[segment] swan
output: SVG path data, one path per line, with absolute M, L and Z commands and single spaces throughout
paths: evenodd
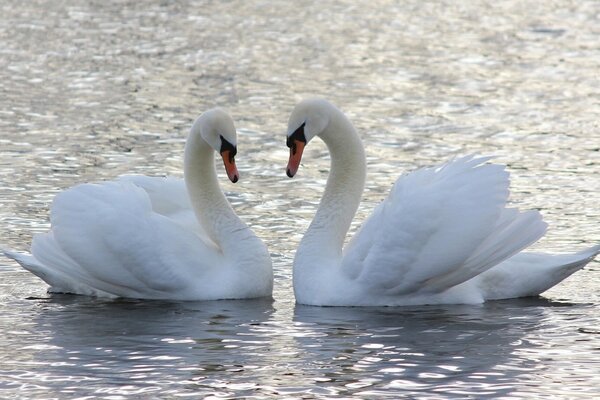
M 400 177 L 393 186 L 388 196 L 373 212 L 343 249 L 343 242 L 360 201 L 365 181 L 366 163 L 363 145 L 353 125 L 339 109 L 324 99 L 309 99 L 301 102 L 295 107 L 289 119 L 287 141 L 290 153 L 286 174 L 291 178 L 297 173 L 305 146 L 317 135 L 324 141 L 330 153 L 331 167 L 323 196 L 315 215 L 296 252 L 293 264 L 293 286 L 297 303 L 318 306 L 390 306 L 436 304 L 480 303 L 488 300 L 513 298 L 537 295 L 561 281 L 591 261 L 600 251 L 600 245 L 572 254 L 519 253 L 546 233 L 546 225 L 537 211 L 521 211 L 506 207 L 509 177 L 503 166 L 487 163 L 489 158 L 470 156 L 458 158 L 436 167 L 420 169 Z
M 184 160 L 184 179 L 137 176 L 126 176 L 110 182 L 78 185 L 58 194 L 53 202 L 50 213 L 51 228 L 49 232 L 34 236 L 30 255 L 9 250 L 4 253 L 50 285 L 49 291 L 104 297 L 122 297 L 148 299 L 189 300 L 241 299 L 271 296 L 273 277 L 271 260 L 265 245 L 233 211 L 218 183 L 214 157 L 215 150 L 221 154 L 229 180 L 235 183 L 239 177 L 234 157 L 236 153 L 236 133 L 232 119 L 224 110 L 217 108 L 204 112 L 194 122 L 186 142 Z

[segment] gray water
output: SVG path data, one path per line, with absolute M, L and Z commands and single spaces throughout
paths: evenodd
M 600 3 L 593 1 L 424 2 L 420 1 L 281 1 L 5 1 L 0 4 L 0 242 L 11 248 L 27 250 L 33 234 L 48 230 L 48 206 L 56 193 L 76 183 L 111 179 L 121 174 L 182 175 L 182 151 L 187 130 L 196 116 L 215 104 L 230 109 L 239 131 L 238 166 L 242 180 L 233 186 L 220 171 L 222 185 L 238 214 L 265 240 L 272 253 L 276 278 L 273 300 L 178 303 L 126 300 L 111 301 L 75 296 L 46 294 L 46 285 L 8 259 L 0 259 L 0 399 L 51 398 L 343 398 L 595 398 L 600 390 L 600 265 L 597 261 L 538 298 L 486 303 L 482 305 L 391 308 L 315 308 L 295 305 L 291 288 L 291 265 L 294 251 L 314 212 L 325 181 L 329 162 L 324 144 L 313 142 L 307 149 L 303 165 L 293 181 L 285 177 L 287 117 L 297 101 L 313 94 L 329 98 L 349 115 L 363 138 L 368 154 L 368 182 L 353 230 L 385 196 L 394 180 L 403 172 L 468 153 L 492 154 L 511 171 L 511 202 L 520 207 L 539 209 L 550 226 L 547 236 L 533 247 L 547 251 L 568 251 L 600 242 Z

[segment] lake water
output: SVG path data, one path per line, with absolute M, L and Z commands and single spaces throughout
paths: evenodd
M 11 248 L 27 251 L 32 234 L 48 230 L 48 206 L 56 193 L 76 183 L 111 179 L 121 174 L 182 175 L 182 148 L 193 118 L 215 104 L 230 109 L 239 131 L 238 166 L 242 180 L 233 186 L 220 171 L 222 185 L 238 214 L 264 239 L 271 250 L 276 278 L 273 300 L 174 303 L 130 300 L 109 301 L 77 296 L 47 295 L 45 284 L 7 259 L 0 261 L 0 399 L 45 398 L 292 398 L 596 398 L 600 390 L 600 264 L 597 260 L 540 298 L 493 302 L 477 306 L 439 306 L 396 308 L 315 308 L 295 305 L 291 288 L 291 266 L 294 251 L 315 210 L 326 178 L 329 160 L 324 144 L 310 144 L 296 179 L 285 177 L 288 150 L 285 146 L 286 121 L 295 103 L 311 94 L 329 98 L 349 115 L 363 138 L 368 154 L 367 186 L 353 231 L 385 195 L 400 173 L 469 153 L 492 154 L 512 172 L 511 201 L 520 207 L 540 209 L 550 226 L 547 236 L 533 247 L 550 251 L 566 251 L 600 243 L 600 47 L 600 4 L 595 1 L 432 1 L 280 1 L 3 1 L 0 9 L 0 242 Z

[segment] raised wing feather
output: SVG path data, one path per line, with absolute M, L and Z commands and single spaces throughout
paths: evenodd
M 347 246 L 342 264 L 345 273 L 367 287 L 377 292 L 393 295 L 416 293 L 437 293 L 473 277 L 514 254 L 541 237 L 546 229 L 538 212 L 520 213 L 516 210 L 505 208 L 508 195 L 508 175 L 503 166 L 484 163 L 490 158 L 476 158 L 469 156 L 451 161 L 436 168 L 424 168 L 399 178 L 388 197 L 380 204 Z

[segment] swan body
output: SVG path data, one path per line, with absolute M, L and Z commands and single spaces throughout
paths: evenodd
M 239 178 L 234 159 L 236 148 L 236 134 L 233 122 L 225 110 L 213 109 L 202 114 L 194 123 L 185 146 L 184 179 L 132 176 L 97 184 L 82 184 L 57 194 L 50 212 L 51 231 L 34 237 L 30 255 L 5 250 L 7 255 L 50 285 L 49 291 L 106 297 L 182 300 L 205 300 L 253 298 L 271 295 L 273 278 L 271 260 L 265 245 L 235 214 L 218 184 L 213 150 L 221 152 L 229 178 L 234 182 Z
M 489 158 L 469 156 L 452 160 L 438 167 L 421 169 L 399 177 L 388 196 L 373 212 L 343 249 L 343 243 L 364 189 L 366 166 L 363 146 L 353 126 L 341 111 L 323 99 L 311 99 L 299 103 L 290 116 L 287 143 L 291 153 L 286 174 L 292 178 L 298 170 L 304 146 L 317 135 L 326 143 L 331 156 L 331 169 L 320 205 L 296 252 L 293 269 L 294 293 L 299 304 L 323 306 L 388 306 L 451 303 L 478 303 L 488 300 L 538 295 L 586 265 L 600 250 L 599 245 L 574 254 L 557 255 L 520 252 L 545 234 L 546 225 L 537 211 L 521 211 L 507 207 L 509 175 L 502 165 L 486 163 Z

